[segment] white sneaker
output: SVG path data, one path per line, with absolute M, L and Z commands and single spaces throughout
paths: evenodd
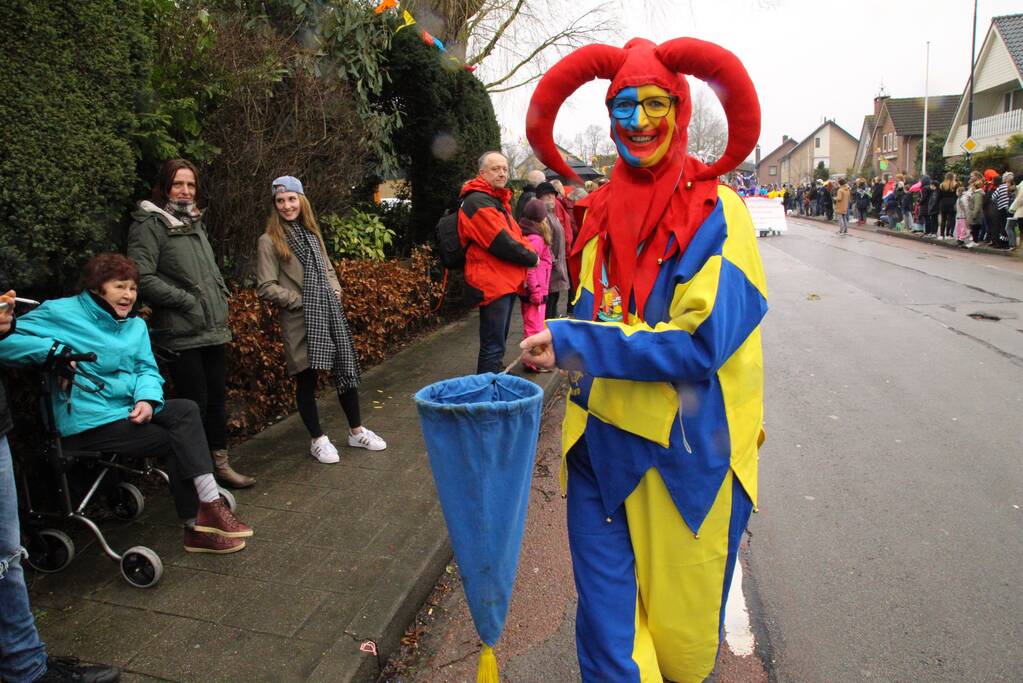
M 310 450 L 312 456 L 321 463 L 326 464 L 331 464 L 338 463 L 340 459 L 337 449 L 331 442 L 325 433 L 319 438 L 312 440 Z
M 365 448 L 371 451 L 377 451 L 384 450 L 387 446 L 385 441 L 372 431 L 365 427 L 358 433 L 353 433 L 349 432 L 348 439 L 348 446 L 355 447 Z

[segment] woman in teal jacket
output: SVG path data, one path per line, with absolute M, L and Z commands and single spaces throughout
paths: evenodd
M 73 383 L 63 382 L 52 391 L 56 427 L 65 447 L 76 450 L 93 450 L 145 455 L 165 455 L 172 493 L 179 516 L 185 520 L 185 550 L 192 552 L 228 553 L 242 549 L 253 530 L 236 518 L 219 495 L 197 405 L 187 398 L 164 401 L 161 378 L 152 352 L 146 323 L 134 315 L 139 274 L 134 262 L 120 254 L 101 254 L 88 261 L 82 274 L 83 291 L 75 296 L 48 301 L 19 318 L 15 333 L 0 341 L 0 359 L 6 363 L 41 365 L 60 353 L 96 353 L 96 360 L 77 365 L 85 373 Z M 97 390 L 88 391 L 89 375 L 98 378 Z

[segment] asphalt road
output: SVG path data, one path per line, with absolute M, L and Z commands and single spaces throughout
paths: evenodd
M 743 641 L 727 631 L 715 683 L 883 681 L 1023 681 L 1023 597 L 1023 338 L 1023 260 L 953 250 L 858 230 L 840 239 L 829 226 L 796 220 L 786 235 L 759 240 L 768 279 L 770 311 L 764 325 L 767 442 L 761 452 L 760 512 L 753 517 L 742 586 L 756 638 L 756 655 L 738 656 L 730 646 Z M 551 405 L 541 432 L 525 538 L 509 618 L 497 651 L 504 682 L 513 683 L 569 683 L 580 680 L 574 649 L 574 592 L 564 524 L 564 505 L 557 488 L 562 404 Z M 453 566 L 406 635 L 406 647 L 384 678 L 394 683 L 457 683 L 474 680 L 479 646 Z M 1002 320 L 975 320 L 969 314 L 981 314 Z
M 768 278 L 770 310 L 764 327 L 767 441 L 761 452 L 760 511 L 753 519 L 747 585 L 759 638 L 758 646 L 778 681 L 1023 681 L 1023 315 L 1023 260 L 953 250 L 859 231 L 841 239 L 826 225 L 791 220 L 788 234 L 759 240 Z M 972 314 L 998 317 L 998 321 L 973 319 Z

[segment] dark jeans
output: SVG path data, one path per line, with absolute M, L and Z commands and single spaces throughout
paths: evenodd
M 207 442 L 211 450 L 225 449 L 227 445 L 226 430 L 226 358 L 224 345 L 215 345 L 180 351 L 178 357 L 168 366 L 177 397 L 194 401 L 198 405 L 203 424 Z
M 503 359 L 513 311 L 518 298 L 517 293 L 511 293 L 501 297 L 486 305 L 479 307 L 480 315 L 479 327 L 480 345 L 477 366 L 477 374 L 490 372 L 499 373 L 504 369 Z
M 125 418 L 61 439 L 64 449 L 113 452 L 131 456 L 146 456 L 165 457 L 164 465 L 170 478 L 170 488 L 178 515 L 182 519 L 195 518 L 198 508 L 198 499 L 192 478 L 213 472 L 212 463 L 197 405 L 193 401 L 185 399 L 171 399 L 155 414 L 149 423 L 138 425 Z
M 560 297 L 560 292 L 549 292 L 546 300 L 545 319 L 556 319 L 558 315 L 557 309 Z
M 316 399 L 317 371 L 312 368 L 308 368 L 295 375 L 296 387 L 296 402 L 300 416 L 312 439 L 319 438 L 324 433 L 320 425 Z M 353 428 L 361 426 L 361 419 L 358 392 L 356 387 L 343 392 L 337 391 L 339 401 L 350 427 Z

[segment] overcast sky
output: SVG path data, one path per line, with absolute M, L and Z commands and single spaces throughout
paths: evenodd
M 930 40 L 929 94 L 934 95 L 961 94 L 968 79 L 972 25 L 973 0 L 848 0 L 843 2 L 798 0 L 619 0 L 615 12 L 621 28 L 619 36 L 606 42 L 622 46 L 629 37 L 640 36 L 659 42 L 684 35 L 715 42 L 737 54 L 749 71 L 760 97 L 762 112 L 761 146 L 763 156 L 779 145 L 783 134 L 802 140 L 828 116 L 856 137 L 882 83 L 891 97 L 908 97 L 924 95 L 926 42 Z M 561 110 L 554 129 L 557 137 L 571 139 L 589 124 L 608 125 L 603 99 L 608 83 L 598 80 L 578 89 Z M 493 95 L 500 123 L 514 139 L 524 136 L 524 116 L 533 85 L 514 92 Z M 993 16 L 1022 12 L 1021 0 L 979 0 L 977 24 L 978 53 Z M 578 0 L 574 5 L 582 7 L 591 0 Z

